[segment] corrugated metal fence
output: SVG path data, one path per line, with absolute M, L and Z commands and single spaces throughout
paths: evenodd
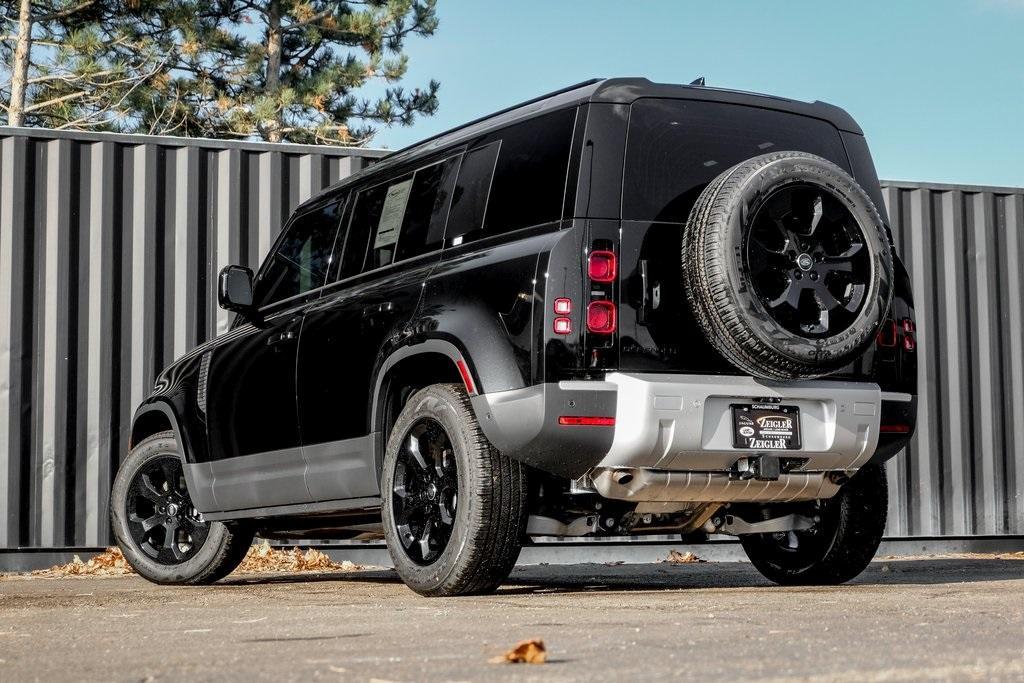
M 1024 189 L 885 182 L 884 195 L 898 247 L 913 281 L 920 359 L 918 428 L 908 455 L 890 461 L 891 510 L 887 533 L 891 535 L 943 536 L 1024 534 L 1024 222 Z
M 215 273 L 226 263 L 258 264 L 292 208 L 317 190 L 362 167 L 381 152 L 300 146 L 0 129 L 0 515 L 0 548 L 94 546 L 109 543 L 105 498 L 127 441 L 128 419 L 161 368 L 189 348 L 223 330 L 227 320 L 213 298 Z M 1024 418 L 1024 301 L 1024 190 L 889 183 L 885 192 L 899 247 L 912 274 L 918 303 L 922 401 L 919 429 L 909 456 L 893 460 L 890 535 L 1024 534 L 1024 438 L 1013 431 Z
M 322 147 L 193 140 L 0 128 L 0 515 L 0 547 L 94 546 L 108 542 L 107 495 L 128 437 L 129 418 L 162 367 L 194 345 L 226 329 L 227 316 L 217 308 L 213 292 L 217 271 L 229 263 L 259 264 L 292 209 L 315 192 L 358 169 L 381 152 Z

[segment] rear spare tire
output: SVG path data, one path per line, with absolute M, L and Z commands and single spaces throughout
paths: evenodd
M 682 269 L 687 299 L 710 343 L 740 370 L 764 379 L 787 380 L 818 377 L 837 370 L 859 356 L 871 342 L 888 309 L 892 297 L 893 255 L 880 214 L 866 192 L 841 168 L 818 156 L 797 152 L 780 152 L 759 156 L 739 164 L 721 174 L 699 196 L 683 232 Z

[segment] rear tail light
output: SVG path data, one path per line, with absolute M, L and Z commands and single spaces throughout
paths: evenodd
M 906 424 L 884 424 L 879 426 L 882 433 L 891 433 L 906 434 L 910 432 L 910 426 Z
M 565 335 L 570 334 L 572 331 L 571 319 L 566 317 L 558 317 L 554 319 L 553 329 L 556 334 Z
M 607 301 L 592 301 L 587 308 L 587 329 L 591 332 L 597 334 L 613 334 L 616 329 L 616 308 L 613 302 Z
M 894 347 L 897 342 L 897 326 L 895 320 L 889 319 L 885 319 L 882 324 L 877 335 L 877 345 L 884 347 Z
M 567 298 L 556 298 L 554 301 L 554 313 L 561 316 L 568 316 L 572 311 L 572 306 L 571 299 Z
M 588 276 L 592 281 L 605 283 L 614 281 L 617 273 L 617 260 L 614 252 L 605 250 L 595 250 L 590 253 L 588 260 Z
M 903 338 L 903 349 L 907 352 L 914 352 L 916 349 L 916 340 L 915 336 L 916 328 L 914 321 L 909 318 L 904 318 L 901 322 L 904 335 Z
M 615 417 L 587 416 L 559 416 L 558 421 L 559 425 L 566 426 L 615 426 Z

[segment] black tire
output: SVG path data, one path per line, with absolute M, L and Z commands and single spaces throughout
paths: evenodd
M 385 539 L 398 574 L 411 589 L 425 596 L 449 596 L 491 593 L 508 577 L 518 557 L 527 521 L 527 489 L 525 468 L 490 445 L 478 425 L 468 398 L 459 385 L 439 384 L 422 389 L 410 397 L 391 430 L 384 459 L 381 488 Z M 417 444 L 429 431 L 431 438 L 428 468 L 410 461 L 409 442 L 415 432 Z M 431 535 L 422 533 L 430 524 L 448 534 L 442 547 Z M 430 468 L 449 479 L 430 479 Z M 444 505 L 447 512 L 430 514 L 436 498 L 438 512 Z M 442 429 L 451 447 L 446 447 L 437 429 Z M 426 552 L 420 543 L 426 537 Z M 431 491 L 429 482 L 438 482 Z M 443 516 L 451 521 L 445 527 Z
M 867 193 L 845 171 L 825 159 L 800 152 L 780 152 L 754 157 L 720 174 L 700 195 L 691 212 L 682 237 L 683 284 L 691 309 L 711 344 L 729 361 L 746 373 L 772 381 L 820 377 L 841 368 L 860 355 L 874 338 L 892 298 L 893 254 L 881 217 Z M 785 200 L 789 200 L 790 211 L 779 219 Z M 775 240 L 779 241 L 766 247 L 764 237 Z
M 741 536 L 741 543 L 749 559 L 762 575 L 776 583 L 784 585 L 835 585 L 854 579 L 868 566 L 878 549 L 886 523 L 888 497 L 886 475 L 882 465 L 872 464 L 863 467 L 831 500 L 823 501 L 818 511 L 821 521 L 812 529 L 784 534 L 758 534 Z M 792 548 L 791 538 L 796 541 L 796 547 Z
M 238 566 L 253 541 L 254 532 L 242 523 L 203 522 L 193 510 L 181 471 L 182 456 L 173 432 L 167 431 L 148 437 L 135 446 L 121 465 L 115 479 L 111 495 L 111 522 L 116 541 L 129 564 L 141 576 L 157 584 L 210 584 L 226 576 Z M 142 518 L 166 521 L 173 511 L 176 530 L 174 540 L 168 541 L 167 526 L 161 532 L 154 523 L 155 532 L 146 532 Z M 161 509 L 163 503 L 152 500 L 153 476 L 162 477 L 162 482 L 168 482 L 166 490 L 162 483 L 156 487 L 159 495 L 166 494 L 175 506 L 173 510 Z M 192 544 L 176 542 L 190 538 L 186 534 L 194 533 L 203 539 Z M 169 482 L 177 479 L 177 486 Z

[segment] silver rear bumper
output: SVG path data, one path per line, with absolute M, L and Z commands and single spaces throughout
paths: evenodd
M 616 392 L 615 432 L 611 448 L 586 478 L 601 495 L 614 499 L 637 501 L 705 501 L 709 502 L 806 500 L 831 497 L 840 488 L 827 473 L 840 472 L 850 475 L 869 460 L 877 447 L 882 396 L 877 384 L 831 381 L 776 383 L 741 377 L 610 373 L 604 383 L 614 385 Z M 800 468 L 771 481 L 737 479 L 733 470 L 738 460 L 763 454 L 733 447 L 732 404 L 774 401 L 800 408 L 801 447 L 797 450 L 767 451 L 766 455 L 801 459 Z

